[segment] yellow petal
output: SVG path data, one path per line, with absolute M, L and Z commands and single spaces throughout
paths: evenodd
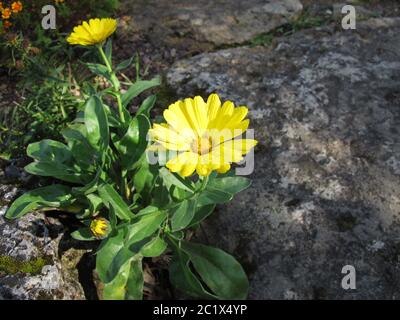
M 224 164 L 217 169 L 217 172 L 223 174 L 229 171 L 231 167 L 232 166 L 228 163 L 227 163 L 225 164 Z
M 101 19 L 95 18 L 97 19 L 90 19 L 89 22 L 84 21 L 81 25 L 74 27 L 73 31 L 67 39 L 70 44 L 88 45 L 92 45 L 96 44 L 101 43 L 107 39 L 112 33 L 114 33 L 117 27 L 117 20 L 108 18 Z
M 185 177 L 189 176 L 193 173 L 196 168 L 198 161 L 198 155 L 192 152 L 183 152 L 173 159 L 169 160 L 166 165 L 167 168 L 172 172 L 178 172 L 181 176 Z
M 182 151 L 190 149 L 190 144 L 180 135 L 173 130 L 172 130 L 167 127 L 158 124 L 154 124 L 152 129 L 149 130 L 149 134 L 152 139 L 156 142 L 162 145 L 166 148 L 171 150 L 175 150 Z
M 208 176 L 212 171 L 212 166 L 205 164 L 198 164 L 196 168 L 196 171 L 199 176 Z
M 187 116 L 185 110 L 183 101 L 178 101 L 171 105 L 170 105 L 168 109 L 164 111 L 164 117 L 168 124 L 175 129 L 175 131 L 179 132 L 188 139 L 192 140 L 196 138 L 195 131 L 190 122 Z
M 210 124 L 216 117 L 219 111 L 221 106 L 221 102 L 219 96 L 216 94 L 211 94 L 208 98 L 207 102 L 208 112 L 207 110 L 208 120 Z

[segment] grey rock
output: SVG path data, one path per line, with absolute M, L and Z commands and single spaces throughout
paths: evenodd
M 40 258 L 44 260 L 44 264 L 40 272 L 34 274 L 19 272 L 6 273 L 4 266 L 0 265 L 0 298 L 5 299 L 27 299 L 31 300 L 42 299 L 85 299 L 85 293 L 80 282 L 76 264 L 86 251 L 70 248 L 69 250 L 63 249 L 63 244 L 66 230 L 59 220 L 45 215 L 39 212 L 29 214 L 15 221 L 7 221 L 4 216 L 7 208 L 7 204 L 21 191 L 17 187 L 10 185 L 1 185 L 0 190 L 0 198 L 2 202 L 0 206 L 0 256 L 9 258 L 14 262 L 31 262 Z M 66 255 L 64 251 L 69 252 L 67 261 L 62 257 Z M 75 251 L 73 256 L 70 252 Z
M 251 188 L 237 195 L 232 203 L 222 206 L 205 224 L 206 238 L 199 233 L 199 240 L 209 239 L 211 244 L 222 248 L 239 258 L 249 275 L 251 284 L 250 299 L 400 299 L 400 77 L 400 18 L 380 18 L 358 23 L 357 30 L 343 30 L 330 26 L 302 31 L 286 38 L 278 39 L 273 47 L 241 47 L 203 54 L 175 63 L 166 75 L 168 85 L 176 90 L 177 98 L 216 92 L 224 99 L 230 99 L 238 105 L 248 105 L 256 138 L 260 142 L 255 151 L 255 171 L 251 177 L 253 181 Z M 340 284 L 344 275 L 341 271 L 344 265 L 353 265 L 357 273 L 357 290 L 343 290 Z
M 200 0 L 193 1 L 181 0 L 140 0 L 126 3 L 124 11 L 133 15 L 131 30 L 148 35 L 150 40 L 158 45 L 162 44 L 199 47 L 206 45 L 217 46 L 244 42 L 261 33 L 269 31 L 289 21 L 298 15 L 302 10 L 302 5 L 299 0 L 254 0 L 240 1 L 222 0 L 218 1 Z

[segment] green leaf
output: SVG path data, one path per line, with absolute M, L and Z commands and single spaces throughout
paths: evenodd
M 151 235 L 158 230 L 165 219 L 167 215 L 164 211 L 156 211 L 136 218 L 133 223 L 128 226 L 127 243 L 132 244 L 141 240 Z
M 41 141 L 34 143 L 29 144 L 27 148 L 27 155 L 32 158 L 38 161 L 51 162 L 56 161 L 54 162 L 65 163 L 72 159 L 72 153 L 65 144 L 52 140 L 46 139 Z
M 203 206 L 196 208 L 196 210 L 193 218 L 188 227 L 190 227 L 194 226 L 198 224 L 205 219 L 213 212 L 215 208 L 215 204 L 208 204 L 210 205 Z
M 26 214 L 31 211 L 43 208 L 59 208 L 66 205 L 70 204 L 72 199 L 71 191 L 69 187 L 62 185 L 58 185 L 57 184 L 36 189 L 25 193 L 14 201 L 10 207 L 7 211 L 5 216 L 9 219 L 15 219 L 20 217 Z
M 131 261 L 127 261 L 120 269 L 120 272 L 110 281 L 104 284 L 104 288 L 102 294 L 102 300 L 124 300 L 126 293 L 126 286 L 128 279 L 131 266 Z
M 96 270 L 99 276 L 100 280 L 104 283 L 110 282 L 113 279 L 109 279 L 107 274 L 110 269 L 112 263 L 114 258 L 124 245 L 124 240 L 126 235 L 127 229 L 125 228 L 118 229 L 114 229 L 107 239 L 103 240 L 99 249 L 96 254 Z
M 134 57 L 132 57 L 123 61 L 119 64 L 117 66 L 115 69 L 115 72 L 118 72 L 123 70 L 129 67 L 132 63 L 134 59 Z
M 116 214 L 120 219 L 124 220 L 128 220 L 135 216 L 133 214 L 130 210 L 128 206 L 118 193 L 115 190 L 111 185 L 107 184 L 104 184 L 98 187 L 98 191 L 100 196 L 106 204 L 106 205 L 110 204 L 114 209 Z
M 91 63 L 86 63 L 86 65 L 91 72 L 99 76 L 103 76 L 104 77 L 108 80 L 111 81 L 111 77 L 110 73 L 107 68 L 107 67 L 101 64 Z
M 91 96 L 87 101 L 85 105 L 84 119 L 87 132 L 87 137 L 91 145 L 97 150 L 104 150 L 108 147 L 109 143 L 109 130 L 107 117 L 102 103 L 100 99 L 96 96 Z
M 146 201 L 150 203 L 151 197 L 151 192 L 154 187 L 155 181 L 159 173 L 157 165 L 150 165 L 146 158 L 146 154 L 143 154 L 140 160 L 140 166 L 137 171 L 133 178 L 135 188 L 138 193 L 142 194 Z
M 130 271 L 126 287 L 127 292 L 126 293 L 125 299 L 130 300 L 141 300 L 143 297 L 144 279 L 143 274 L 142 263 L 142 259 L 140 258 L 132 259 Z
M 147 138 L 147 133 L 150 127 L 150 123 L 147 117 L 143 115 L 139 115 L 132 119 L 130 123 L 127 131 L 121 140 L 114 143 L 121 156 L 122 162 L 122 167 L 126 170 L 131 170 L 135 164 L 141 157 L 145 151 L 147 147 L 148 143 Z
M 95 192 L 97 189 L 99 181 L 103 173 L 103 171 L 99 168 L 94 178 L 88 183 L 82 187 L 76 187 L 72 188 L 72 192 L 75 194 L 82 195 L 86 195 Z
M 169 268 L 169 278 L 173 286 L 174 286 L 180 289 L 191 296 L 211 299 L 215 299 L 216 297 L 206 290 L 201 283 L 197 277 L 195 276 L 190 267 L 190 261 L 189 256 L 185 251 L 181 250 L 175 240 L 171 239 L 170 243 L 171 242 L 174 253 Z
M 142 114 L 150 118 L 150 112 L 151 110 L 154 106 L 157 99 L 156 95 L 151 95 L 144 100 L 137 112 L 137 115 Z
M 156 181 L 152 194 L 152 200 L 151 204 L 156 207 L 163 208 L 171 204 L 172 200 L 168 189 L 160 178 L 159 177 Z
M 71 237 L 75 239 L 75 240 L 86 241 L 91 241 L 98 240 L 93 234 L 90 229 L 91 228 L 85 227 L 83 228 L 81 228 L 71 233 Z
M 157 257 L 161 255 L 166 249 L 167 248 L 167 244 L 163 239 L 158 236 L 153 238 L 150 242 L 143 246 L 141 250 L 141 254 L 145 257 Z
M 99 155 L 96 151 L 91 145 L 86 137 L 87 135 L 85 126 L 81 124 L 77 124 L 70 127 L 61 131 L 63 136 L 68 143 L 69 149 L 71 150 L 72 156 L 78 165 L 84 170 L 89 171 L 94 164 L 100 159 Z
M 210 180 L 210 181 L 207 186 L 207 189 L 211 190 L 218 189 L 216 190 L 221 190 L 228 193 L 234 194 L 246 189 L 251 185 L 251 180 L 247 178 L 243 177 L 225 177 L 223 178 L 217 178 Z
M 229 201 L 233 198 L 233 195 L 229 193 L 220 190 L 214 189 L 209 189 L 207 188 L 203 191 L 202 191 L 198 197 L 198 204 L 199 206 L 203 206 L 211 204 L 218 204 L 225 203 Z
M 163 167 L 163 168 L 160 169 L 160 176 L 163 180 L 168 189 L 173 185 L 179 188 L 194 194 L 194 188 L 193 184 L 190 180 L 186 179 L 186 180 L 175 174 L 171 172 L 167 169 Z
M 193 265 L 198 274 L 200 275 L 202 280 L 213 292 L 219 299 L 246 299 L 248 293 L 249 283 L 246 275 L 241 265 L 230 255 L 219 249 L 199 244 L 192 243 L 185 241 L 181 241 L 181 248 L 188 254 Z
M 188 226 L 192 220 L 195 214 L 196 200 L 194 199 L 190 199 L 188 200 L 184 200 L 179 206 L 174 208 L 172 211 L 171 227 L 173 232 L 184 229 L 184 228 Z
M 123 106 L 126 107 L 131 101 L 133 99 L 146 90 L 152 88 L 161 84 L 161 79 L 160 77 L 156 77 L 151 80 L 143 80 L 135 82 L 127 91 L 127 92 L 123 94 L 122 99 Z
M 103 299 L 108 300 L 141 300 L 143 295 L 144 277 L 143 279 L 142 261 L 141 257 L 134 257 L 129 260 L 121 267 L 119 272 L 111 282 L 105 283 L 103 293 Z
M 29 173 L 35 175 L 44 176 L 48 176 L 56 178 L 65 181 L 73 183 L 81 183 L 83 179 L 82 175 L 76 172 L 69 167 L 64 165 L 57 162 L 33 162 L 24 167 L 24 170 Z

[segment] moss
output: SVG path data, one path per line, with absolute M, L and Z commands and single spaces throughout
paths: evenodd
M 0 256 L 0 274 L 4 273 L 7 274 L 25 273 L 30 274 L 39 274 L 44 266 L 46 265 L 47 261 L 45 258 L 41 257 L 36 258 L 29 261 L 24 261 L 8 256 Z

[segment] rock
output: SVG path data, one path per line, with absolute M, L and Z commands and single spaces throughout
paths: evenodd
M 289 21 L 300 14 L 302 10 L 302 6 L 299 0 L 256 0 L 238 1 L 222 0 L 218 1 L 200 0 L 193 1 L 181 0 L 140 0 L 126 3 L 124 11 L 133 15 L 131 28 L 137 33 L 147 34 L 152 42 L 158 45 L 166 44 L 171 47 L 190 47 L 194 50 L 200 48 L 210 48 L 214 46 L 228 45 L 245 42 L 257 35 L 271 30 Z
M 80 282 L 76 265 L 86 251 L 77 249 L 66 250 L 65 243 L 68 239 L 65 228 L 58 219 L 46 216 L 42 213 L 31 213 L 15 221 L 5 220 L 4 215 L 7 208 L 5 204 L 13 199 L 20 191 L 17 187 L 2 185 L 0 189 L 0 197 L 4 203 L 0 203 L 0 299 L 27 299 L 31 300 L 42 299 L 85 299 L 85 293 Z M 65 259 L 65 251 L 67 251 L 69 259 Z
M 250 277 L 251 287 L 249 297 L 253 299 L 400 299 L 400 220 L 400 18 L 380 18 L 358 23 L 357 30 L 342 30 L 332 26 L 300 31 L 289 37 L 276 39 L 276 45 L 269 47 L 240 47 L 203 54 L 175 63 L 166 76 L 169 87 L 175 88 L 178 98 L 215 92 L 239 105 L 248 105 L 256 138 L 260 142 L 255 151 L 255 171 L 250 177 L 253 181 L 251 188 L 237 195 L 232 203 L 222 206 L 205 224 L 206 237 L 198 235 L 200 240 L 210 239 L 211 244 L 224 249 L 239 258 Z M 356 271 L 356 290 L 344 290 L 341 286 L 344 265 L 353 265 Z

